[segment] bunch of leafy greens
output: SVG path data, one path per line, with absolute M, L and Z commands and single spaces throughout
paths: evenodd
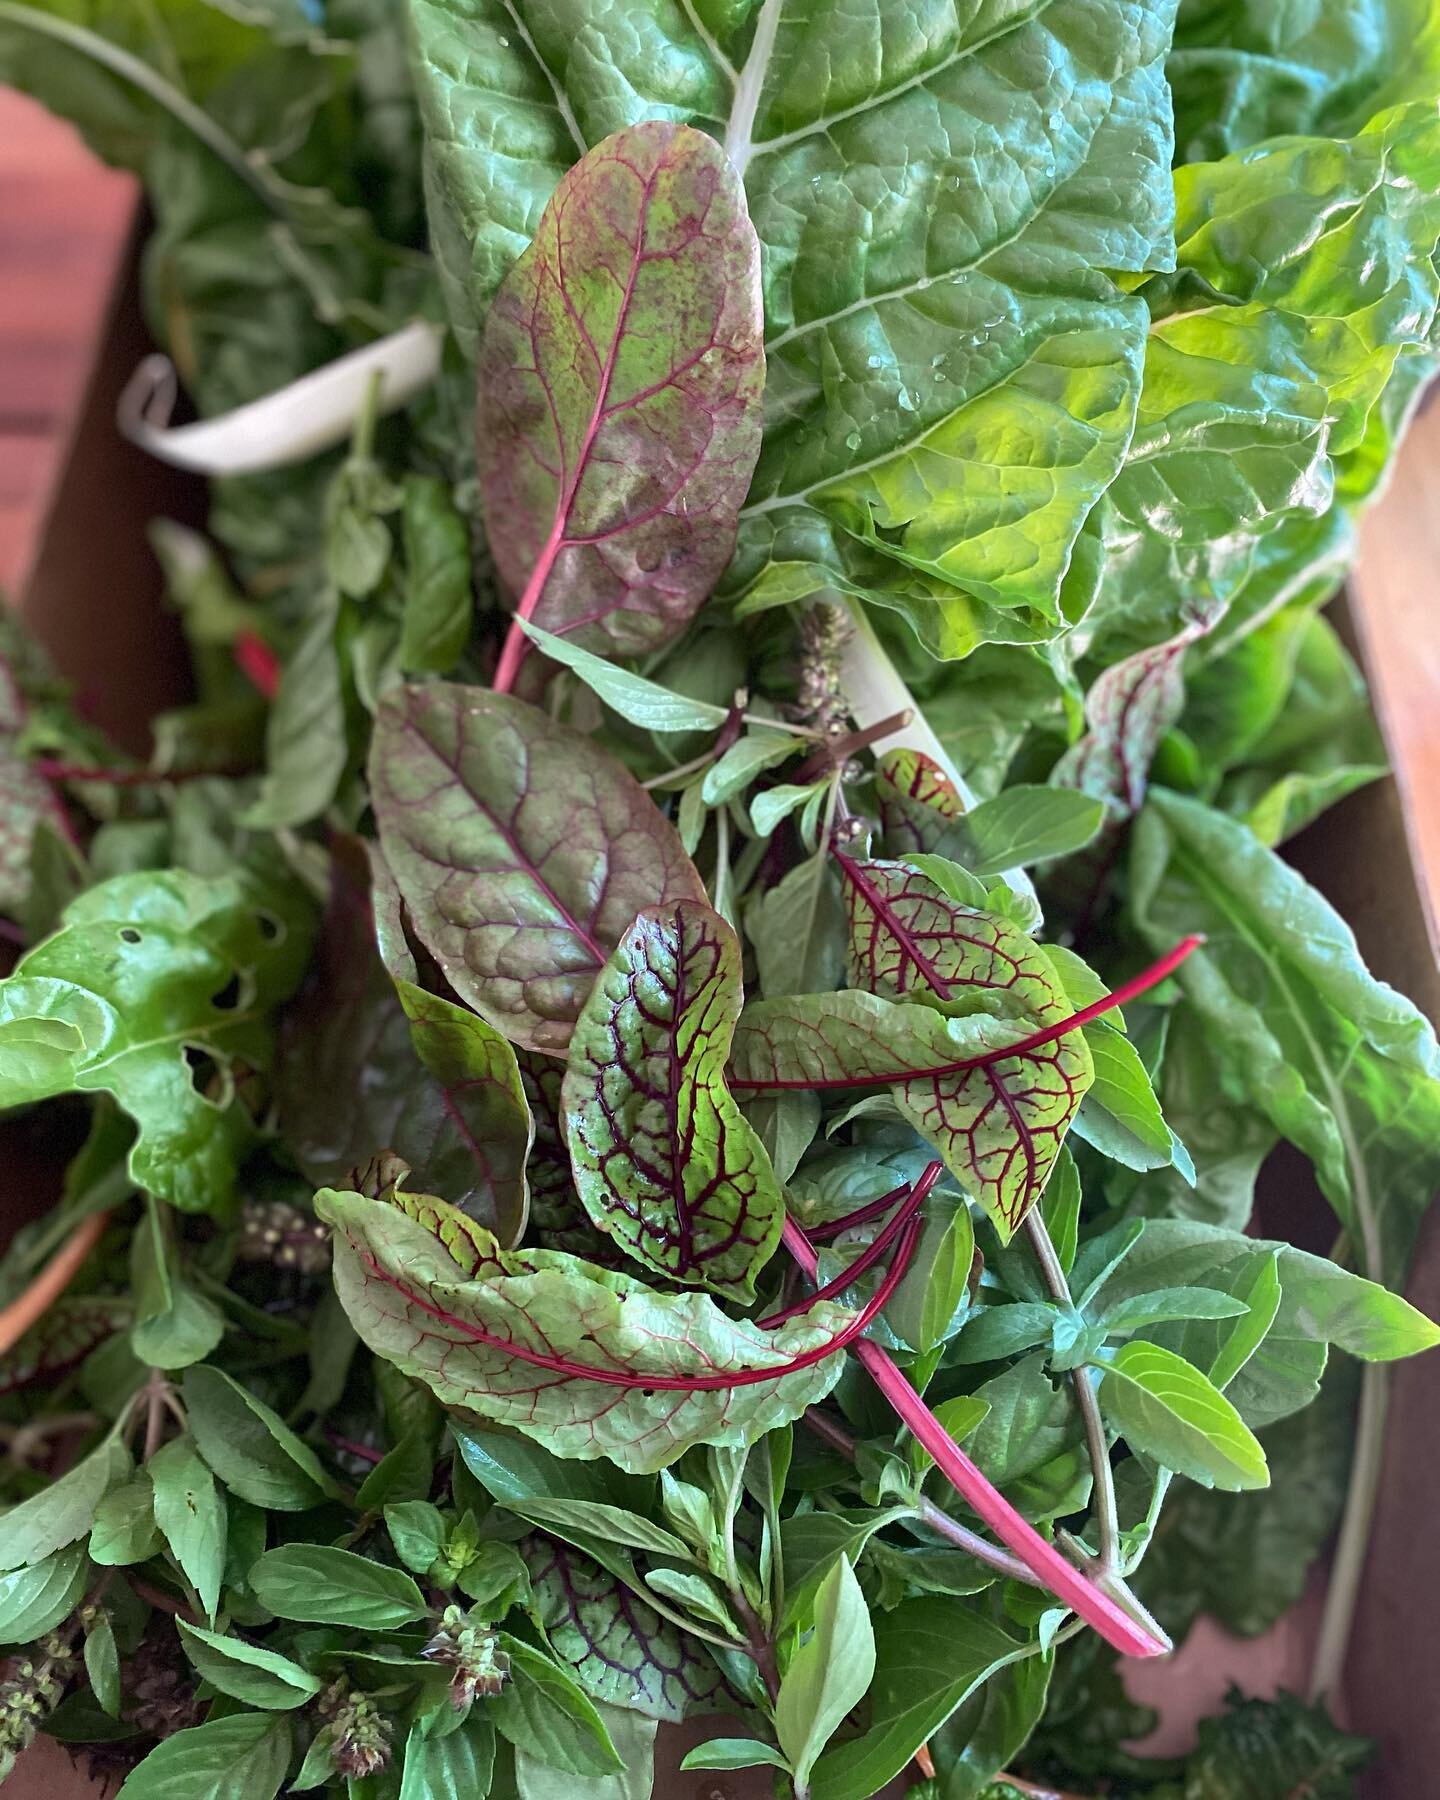
M 1440 1166 L 1440 1051 L 1419 1012 L 1367 972 L 1349 929 L 1277 848 L 1383 765 L 1361 678 L 1322 609 L 1437 353 L 1440 15 L 1429 0 L 1325 0 L 1294 10 L 1209 0 L 879 1 L 866 17 L 799 0 L 252 0 L 0 0 L 0 67 L 146 181 L 148 316 L 201 414 L 222 414 L 419 315 L 450 325 L 440 376 L 395 417 L 361 393 L 350 449 L 213 484 L 208 538 L 161 520 L 152 535 L 194 652 L 195 697 L 155 722 L 152 760 L 128 763 L 76 714 L 37 650 L 7 636 L 0 665 L 0 905 L 18 953 L 0 988 L 0 1106 L 73 1153 L 61 1198 L 1 1262 L 0 1772 L 41 1729 L 144 1800 L 332 1792 L 367 1800 L 645 1800 L 659 1725 L 716 1714 L 687 1768 L 757 1769 L 804 1800 L 864 1800 L 916 1762 L 936 1800 L 1034 1793 L 1026 1778 L 1187 1800 L 1347 1794 L 1366 1749 L 1298 1700 L 1238 1703 L 1183 1767 L 1140 1759 L 1115 1653 L 1155 1654 L 1204 1611 L 1247 1633 L 1274 1622 L 1340 1525 L 1314 1695 L 1335 1688 L 1357 1599 L 1383 1440 L 1385 1366 L 1440 1337 L 1397 1293 Z M 1258 1171 L 1282 1138 L 1309 1159 L 1337 1222 L 1334 1262 L 1251 1232 Z

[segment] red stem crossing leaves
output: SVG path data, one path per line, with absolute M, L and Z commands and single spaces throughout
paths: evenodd
M 1066 1018 L 1053 1023 L 1012 1044 L 957 1061 L 895 1073 L 863 1075 L 841 1080 L 810 1077 L 793 1080 L 729 1077 L 730 1088 L 764 1091 L 796 1090 L 819 1091 L 879 1086 L 889 1087 L 908 1080 L 941 1077 L 991 1065 L 1032 1052 L 1143 995 L 1174 972 L 1205 941 L 1202 934 L 1190 934 L 1148 968 L 1117 989 Z

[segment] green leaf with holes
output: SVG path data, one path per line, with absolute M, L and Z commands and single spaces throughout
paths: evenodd
M 186 1210 L 210 1209 L 228 1197 L 239 1161 L 256 1135 L 242 1092 L 252 1072 L 267 1068 L 273 1051 L 272 1013 L 294 986 L 304 965 L 308 935 L 304 913 L 237 874 L 209 879 L 174 869 L 113 877 L 83 894 L 66 909 L 59 931 L 27 953 L 0 987 L 0 1092 L 12 1106 L 70 1092 L 111 1093 L 138 1127 L 128 1166 L 137 1184 Z

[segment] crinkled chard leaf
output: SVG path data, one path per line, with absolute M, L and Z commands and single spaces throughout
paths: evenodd
M 724 1069 L 741 1003 L 740 947 L 730 926 L 707 905 L 686 901 L 642 913 L 624 936 L 586 1003 L 574 1033 L 563 1091 L 563 1110 L 577 1189 L 594 1223 L 641 1262 L 672 1279 L 705 1284 L 743 1303 L 753 1300 L 756 1278 L 779 1242 L 785 1200 L 763 1145 L 725 1086 Z
M 370 769 L 371 791 L 383 849 L 414 926 L 458 996 L 514 1042 L 536 1051 L 563 1052 L 585 998 L 613 948 L 638 912 L 667 900 L 703 897 L 703 886 L 673 830 L 635 779 L 600 747 L 517 699 L 480 689 L 437 684 L 401 687 L 386 699 L 377 717 Z
M 736 518 L 759 453 L 764 367 L 758 245 L 735 170 L 716 141 L 687 126 L 654 121 L 617 133 L 594 149 L 563 179 L 540 222 L 535 239 L 508 274 L 486 318 L 479 359 L 478 466 L 491 549 L 501 573 L 537 625 L 594 649 L 634 654 L 655 649 L 682 629 L 721 575 L 734 547 Z
M 525 1166 L 532 1129 L 513 1051 L 503 1037 L 483 1020 L 398 974 L 392 979 L 378 953 L 365 870 L 345 846 L 338 846 L 332 863 L 331 890 L 311 971 L 283 1022 L 278 1087 L 283 1130 L 304 1172 L 316 1184 L 342 1182 L 382 1152 L 392 1151 L 409 1165 L 413 1184 L 463 1207 L 507 1241 L 515 1241 L 524 1227 L 526 1204 Z M 377 875 L 376 910 L 388 904 Z
M 720 135 L 740 171 L 764 252 L 768 374 L 766 443 L 742 526 L 737 580 L 748 581 L 768 565 L 807 562 L 849 576 L 910 616 L 933 649 L 956 656 L 985 636 L 1053 636 L 1066 620 L 1065 577 L 1082 520 L 1116 472 L 1131 432 L 1147 323 L 1144 307 L 1099 270 L 1167 269 L 1171 259 L 1170 108 L 1162 71 L 1174 9 L 1167 1 L 1054 0 L 1039 13 L 989 5 L 917 20 L 909 0 L 885 0 L 864 34 L 842 6 L 770 5 L 727 14 L 710 34 L 684 8 L 598 15 L 585 0 L 422 1 L 417 10 L 417 84 L 427 128 L 432 232 L 467 329 L 527 237 L 562 170 L 607 134 L 645 119 L 690 120 Z M 476 115 L 498 122 L 478 149 L 463 121 Z
M 335 1228 L 335 1279 L 343 1303 L 360 1336 L 374 1352 L 426 1383 L 444 1404 L 519 1431 L 564 1457 L 586 1460 L 605 1455 L 630 1473 L 662 1468 L 696 1443 L 746 1446 L 824 1396 L 838 1379 L 844 1359 L 840 1352 L 798 1371 L 732 1388 L 683 1391 L 620 1386 L 541 1368 L 475 1335 L 608 1371 L 687 1377 L 778 1366 L 825 1344 L 852 1315 L 823 1301 L 802 1320 L 770 1333 L 728 1317 L 704 1294 L 669 1296 L 561 1254 L 541 1251 L 506 1253 L 454 1208 L 405 1199 L 432 1222 L 433 1230 L 397 1208 L 328 1189 L 317 1198 L 317 1209 Z
M 74 1091 L 111 1093 L 139 1128 L 128 1164 L 135 1183 L 188 1211 L 211 1208 L 228 1196 L 239 1159 L 254 1137 L 254 1125 L 238 1090 L 253 1071 L 266 1071 L 273 1051 L 272 1010 L 292 990 L 307 956 L 305 920 L 288 902 L 282 919 L 272 896 L 238 875 L 205 879 L 178 869 L 112 877 L 72 901 L 56 934 L 28 952 L 0 987 L 0 1094 L 10 1106 Z
M 519 1548 L 531 1576 L 534 1608 L 554 1654 L 594 1699 L 674 1723 L 693 1711 L 712 1711 L 725 1707 L 726 1686 L 718 1669 L 689 1638 L 585 1553 L 540 1533 L 524 1540 Z

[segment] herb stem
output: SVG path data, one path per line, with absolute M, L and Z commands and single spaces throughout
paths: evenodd
M 1120 1555 L 1118 1511 L 1109 1447 L 1096 1391 L 1085 1366 L 1070 1370 L 1070 1382 L 1084 1430 L 1093 1481 L 1093 1498 L 1099 1545 L 1098 1569 L 1102 1575 L 1114 1573 L 1118 1567 Z M 1074 1307 L 1068 1281 L 1040 1212 L 1033 1207 L 1025 1218 L 1025 1227 L 1047 1288 L 1058 1305 Z
M 1084 1576 L 1013 1507 L 954 1442 L 897 1365 L 874 1341 L 860 1338 L 854 1352 L 917 1442 L 929 1452 L 944 1476 L 987 1525 L 1029 1566 L 1038 1585 L 1050 1590 L 1119 1651 L 1139 1658 L 1162 1654 L 1170 1647 L 1132 1619 L 1116 1601 Z M 798 1224 L 786 1217 L 782 1241 L 813 1282 L 817 1266 L 816 1253 Z
M 778 1697 L 780 1683 L 778 1665 L 773 1642 L 737 1579 L 728 1586 L 730 1601 L 745 1631 L 747 1652 L 755 1663 L 772 1706 Z
M 1354 1449 L 1343 1517 L 1330 1574 L 1321 1626 L 1311 1673 L 1310 1694 L 1313 1701 L 1333 1697 L 1341 1681 L 1370 1542 L 1374 1511 L 1380 1487 L 1389 1403 L 1389 1371 L 1383 1364 L 1367 1363 L 1363 1365 Z
M 0 1354 L 7 1352 L 45 1313 L 71 1283 L 104 1233 L 110 1218 L 110 1211 L 99 1211 L 82 1220 L 53 1258 L 18 1297 L 0 1312 Z

